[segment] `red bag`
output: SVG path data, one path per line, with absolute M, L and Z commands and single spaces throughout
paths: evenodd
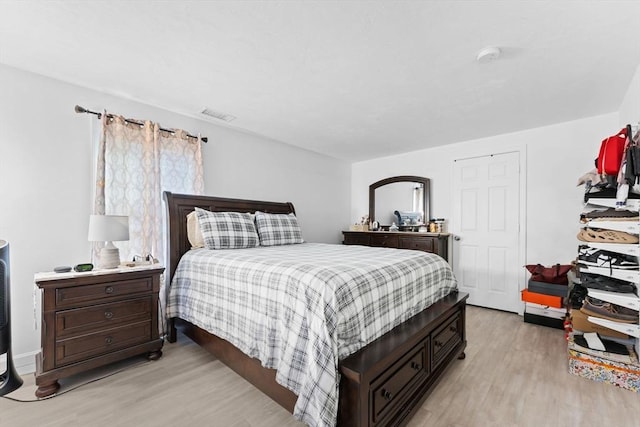
M 525 265 L 526 269 L 531 273 L 531 280 L 538 282 L 550 283 L 566 285 L 568 284 L 568 280 L 567 273 L 574 267 L 571 265 L 563 265 L 557 264 L 551 267 L 546 267 L 540 264 L 535 265 Z
M 627 137 L 627 129 L 625 126 L 618 134 L 608 137 L 602 141 L 597 161 L 597 170 L 599 174 L 614 175 L 618 174 L 624 154 L 624 149 Z

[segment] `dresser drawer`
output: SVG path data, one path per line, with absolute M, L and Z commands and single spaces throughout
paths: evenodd
M 124 324 L 134 323 L 147 320 L 151 318 L 152 308 L 152 297 L 143 297 L 130 300 L 76 309 L 61 311 L 57 312 L 55 316 L 57 338 L 63 338 L 105 329 L 109 329 Z
M 426 358 L 427 354 L 423 343 L 412 350 L 398 362 L 390 367 L 383 375 L 382 379 L 376 381 L 371 388 L 373 394 L 372 399 L 373 405 L 371 410 L 372 422 L 376 423 L 391 411 L 408 393 L 411 389 L 411 386 L 426 374 Z
M 144 293 L 151 293 L 153 290 L 153 281 L 151 277 L 144 277 L 146 278 L 116 281 L 110 281 L 96 284 L 75 286 L 62 288 L 56 288 L 55 293 L 56 307 L 64 307 L 83 303 L 102 302 L 106 299 L 124 296 L 134 295 Z
M 89 358 L 147 342 L 152 339 L 151 329 L 152 321 L 147 321 L 104 330 L 97 332 L 72 338 L 57 340 L 55 351 L 55 364 L 57 368 L 78 361 L 83 361 Z
M 398 236 L 396 235 L 378 234 L 380 235 L 371 235 L 371 240 L 370 245 L 376 247 L 385 247 L 398 248 Z
M 434 331 L 432 335 L 432 349 L 433 353 L 432 362 L 432 368 L 435 369 L 458 344 L 462 342 L 463 338 L 463 324 L 460 314 L 455 314 Z
M 364 233 L 344 233 L 344 238 L 343 243 L 347 245 L 361 245 L 368 246 L 370 243 L 370 238 L 368 234 Z
M 431 237 L 423 236 L 420 237 L 416 236 L 399 236 L 399 248 L 404 249 L 408 249 L 419 250 L 433 253 L 436 252 L 434 243 L 435 239 Z

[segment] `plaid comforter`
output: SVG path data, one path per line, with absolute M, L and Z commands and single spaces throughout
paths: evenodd
M 294 392 L 298 397 L 294 411 L 296 417 L 311 426 L 335 426 L 337 416 L 339 379 L 338 362 L 424 309 L 456 287 L 456 281 L 449 266 L 441 257 L 420 251 L 341 245 L 304 243 L 291 245 L 215 251 L 204 249 L 191 250 L 182 257 L 171 285 L 167 309 L 169 317 L 182 318 L 230 342 L 246 354 L 260 360 L 263 366 L 277 370 L 276 381 Z

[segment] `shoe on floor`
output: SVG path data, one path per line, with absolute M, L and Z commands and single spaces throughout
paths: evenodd
M 637 270 L 639 266 L 637 261 L 630 257 L 623 255 L 583 245 L 579 247 L 578 260 L 579 264 L 596 267 L 605 267 L 624 270 Z
M 588 288 L 620 293 L 635 293 L 636 289 L 635 285 L 626 281 L 595 274 L 583 273 L 581 275 L 581 284 Z
M 581 312 L 588 315 L 602 318 L 623 323 L 638 323 L 639 319 L 638 311 L 634 310 L 587 296 L 583 301 L 583 305 L 580 309 Z

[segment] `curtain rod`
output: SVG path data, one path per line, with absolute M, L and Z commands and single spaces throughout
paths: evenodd
M 76 113 L 84 113 L 96 115 L 99 120 L 102 116 L 102 113 L 92 111 L 78 105 L 73 108 Z M 143 125 L 144 123 L 135 120 L 129 119 L 123 119 L 128 123 L 139 125 Z M 176 132 L 171 129 L 160 128 L 161 131 L 170 132 Z M 208 142 L 208 137 L 200 137 L 200 141 L 201 140 L 206 143 Z M 187 133 L 186 137 L 198 139 L 198 137 Z M 110 118 L 116 117 L 115 115 L 107 113 L 107 117 Z

